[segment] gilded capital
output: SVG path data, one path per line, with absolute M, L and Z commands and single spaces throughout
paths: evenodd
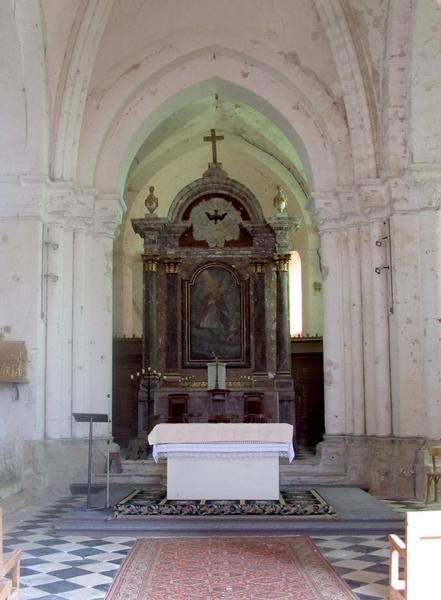
M 251 269 L 253 273 L 257 273 L 261 274 L 265 273 L 267 262 L 268 264 L 268 259 L 265 257 L 260 257 L 256 258 L 252 258 L 250 262 Z
M 291 254 L 278 254 L 273 256 L 273 259 L 276 265 L 276 271 L 279 272 L 287 272 L 289 267 L 289 262 L 291 258 Z
M 179 269 L 182 264 L 182 260 L 178 257 L 175 257 L 171 258 L 164 258 L 163 262 L 165 266 L 165 270 L 166 274 L 177 274 L 179 271 Z
M 152 256 L 143 254 L 142 257 L 143 262 L 144 266 L 144 270 L 147 272 L 157 272 L 159 263 L 159 256 L 157 255 Z

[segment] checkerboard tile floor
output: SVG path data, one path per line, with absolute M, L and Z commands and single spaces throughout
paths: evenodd
M 97 539 L 82 535 L 58 537 L 54 534 L 53 527 L 61 515 L 84 502 L 84 498 L 75 496 L 58 500 L 49 506 L 42 507 L 19 520 L 20 513 L 15 517 L 16 523 L 10 529 L 5 522 L 4 549 L 6 553 L 17 548 L 23 551 L 20 599 L 68 599 L 90 600 L 103 598 L 120 564 L 135 541 L 132 537 L 108 537 Z M 388 571 L 388 544 L 386 536 L 350 536 L 317 536 L 313 538 L 323 554 L 347 582 L 361 600 L 387 599 Z M 389 505 L 400 511 L 409 503 L 387 500 Z M 412 510 L 417 508 L 414 502 Z

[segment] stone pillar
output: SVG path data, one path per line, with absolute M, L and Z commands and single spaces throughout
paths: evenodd
M 374 321 L 373 306 L 373 292 L 372 279 L 375 275 L 372 260 L 370 229 L 369 222 L 363 222 L 360 226 L 360 246 L 361 268 L 361 281 L 363 332 L 363 361 L 365 401 L 366 435 L 375 435 L 376 431 L 376 415 L 375 374 L 375 366 L 373 358 L 374 354 L 374 338 L 373 325 Z
M 156 313 L 157 307 L 157 273 L 159 262 L 159 255 L 146 255 L 142 255 L 144 270 L 144 304 L 143 327 L 143 368 L 147 369 L 149 366 L 153 369 L 157 369 L 157 345 L 158 341 L 157 330 L 157 317 Z
M 440 255 L 441 247 L 440 231 L 441 220 L 439 208 L 441 201 L 441 181 L 429 180 L 422 188 L 425 202 L 432 205 L 427 210 L 421 211 L 420 218 L 421 239 L 420 258 L 422 275 L 424 332 L 423 343 L 424 376 L 423 383 L 423 396 L 425 400 L 426 411 L 425 436 L 432 440 L 441 438 L 441 327 L 439 311 L 441 300 L 441 288 Z
M 388 246 L 389 242 L 389 234 L 386 220 L 376 218 L 370 222 L 370 240 L 372 260 L 372 297 L 373 319 L 371 326 L 374 336 L 373 357 L 375 377 L 375 435 L 382 436 L 387 436 L 391 434 L 391 405 L 390 372 L 389 323 L 389 311 L 390 301 L 388 288 L 390 273 L 388 268 L 381 268 L 389 266 Z
M 89 234 L 85 229 L 75 229 L 73 245 L 73 328 L 72 351 L 72 412 L 80 413 L 88 412 L 88 406 L 86 394 L 87 355 L 85 351 L 86 341 L 87 319 L 86 305 L 87 291 L 88 240 Z M 73 432 L 73 437 L 85 437 L 87 425 L 81 423 L 73 422 L 72 426 Z
M 88 323 L 86 343 L 89 350 L 88 369 L 86 375 L 87 386 L 86 393 L 86 399 L 90 412 L 105 413 L 112 417 L 112 321 L 113 289 L 113 242 L 119 226 L 125 206 L 118 194 L 102 193 L 95 200 L 95 222 L 93 226 L 93 232 L 88 241 L 88 254 L 91 258 L 87 274 L 87 285 Z M 94 429 L 94 436 L 108 436 L 109 428 L 108 424 L 95 424 Z
M 59 411 L 62 404 L 62 391 L 61 370 L 58 365 L 62 354 L 62 278 L 62 258 L 64 235 L 63 227 L 59 224 L 54 224 L 46 228 L 45 250 L 42 251 L 46 254 L 46 272 L 44 273 L 46 290 L 46 305 L 45 310 L 46 332 L 46 377 L 45 400 L 45 437 L 51 439 L 63 437 L 60 431 L 60 416 Z
M 345 433 L 346 419 L 346 401 L 344 355 L 343 324 L 342 271 L 342 251 L 339 231 L 335 229 L 321 230 L 321 255 L 323 279 L 323 311 L 324 315 L 323 342 L 325 399 L 325 430 L 328 435 L 337 435 Z
M 289 310 L 289 278 L 288 267 L 290 258 L 290 254 L 279 254 L 274 256 L 274 261 L 276 265 L 276 293 L 277 297 L 276 304 L 276 351 L 277 355 L 276 362 L 277 374 L 291 374 L 290 337 Z
M 386 436 L 391 435 L 390 347 L 390 336 L 389 319 L 392 300 L 390 294 L 390 245 L 388 221 L 389 209 L 389 200 L 386 187 L 381 181 L 373 180 L 361 186 L 360 198 L 363 217 L 360 231 L 361 237 L 361 270 L 363 306 L 364 383 L 365 391 L 366 433 L 370 435 Z
M 177 373 L 179 366 L 179 358 L 178 341 L 180 337 L 178 329 L 180 321 L 179 317 L 180 307 L 179 299 L 180 295 L 179 293 L 180 285 L 179 271 L 182 261 L 176 257 L 164 259 L 166 286 L 166 345 L 165 370 L 169 373 Z
M 267 368 L 266 328 L 265 288 L 265 281 L 266 267 L 268 260 L 267 258 L 255 258 L 251 260 L 251 264 L 253 287 L 254 330 L 254 371 L 257 373 L 267 373 Z
M 350 324 L 351 328 L 350 335 L 351 345 L 350 349 L 351 353 L 350 360 L 351 368 L 352 406 L 352 413 L 350 427 L 347 431 L 355 435 L 365 435 L 365 429 L 364 383 L 363 370 L 363 349 L 361 275 L 360 269 L 361 259 L 360 253 L 361 249 L 359 231 L 358 225 L 354 225 L 347 230 L 348 252 L 348 275 L 345 287 L 348 291 L 350 300 L 349 304 Z
M 43 281 L 45 305 L 43 309 L 45 325 L 45 438 L 53 440 L 71 436 L 71 385 L 72 335 L 72 232 L 71 224 L 73 197 L 73 189 L 64 183 L 56 182 L 46 189 L 46 215 L 47 222 L 43 243 Z
M 422 309 L 421 269 L 419 253 L 420 242 L 419 217 L 417 212 L 402 209 L 391 215 L 392 270 L 394 302 L 393 313 L 390 318 L 391 342 L 392 402 L 392 414 L 393 434 L 397 436 L 411 436 L 418 435 L 424 430 L 425 416 L 425 399 L 423 395 L 423 363 L 422 340 L 423 336 Z

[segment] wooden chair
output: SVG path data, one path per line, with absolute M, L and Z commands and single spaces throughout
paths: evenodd
M 188 422 L 188 403 L 189 395 L 184 393 L 174 393 L 168 395 L 169 405 L 169 416 L 167 422 Z
M 3 519 L 2 510 L 0 507 L 0 600 L 11 598 L 12 588 L 18 597 L 20 569 L 20 563 L 22 552 L 19 550 L 15 550 L 5 558 L 3 554 Z
M 244 423 L 265 423 L 268 421 L 267 420 L 264 414 L 246 414 L 244 418 Z
M 257 422 L 266 422 L 264 414 L 263 400 L 264 394 L 261 392 L 245 392 L 241 395 L 244 402 L 244 423 Z M 262 416 L 265 420 L 261 420 Z
M 230 423 L 231 419 L 230 415 L 226 414 L 213 414 L 209 416 L 208 421 L 210 423 Z
M 441 596 L 440 580 L 438 571 L 441 552 L 441 511 L 406 512 L 406 544 L 396 535 L 389 535 L 390 552 L 389 600 L 438 600 Z M 399 561 L 401 557 L 403 565 L 403 578 L 400 578 L 400 568 Z
M 438 485 L 441 478 L 441 470 L 437 470 L 436 459 L 437 457 L 441 456 L 441 448 L 437 447 L 431 447 L 427 449 L 432 460 L 432 470 L 426 474 L 427 481 L 426 498 L 426 504 L 429 500 L 430 490 L 432 483 L 434 484 L 434 501 L 436 502 L 438 498 Z

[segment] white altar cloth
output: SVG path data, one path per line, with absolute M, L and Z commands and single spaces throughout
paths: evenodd
M 279 456 L 288 456 L 290 463 L 294 456 L 292 441 L 293 427 L 288 424 L 220 424 L 159 424 L 151 432 L 148 439 L 153 448 L 154 459 L 167 458 L 167 498 L 172 499 L 279 499 Z

